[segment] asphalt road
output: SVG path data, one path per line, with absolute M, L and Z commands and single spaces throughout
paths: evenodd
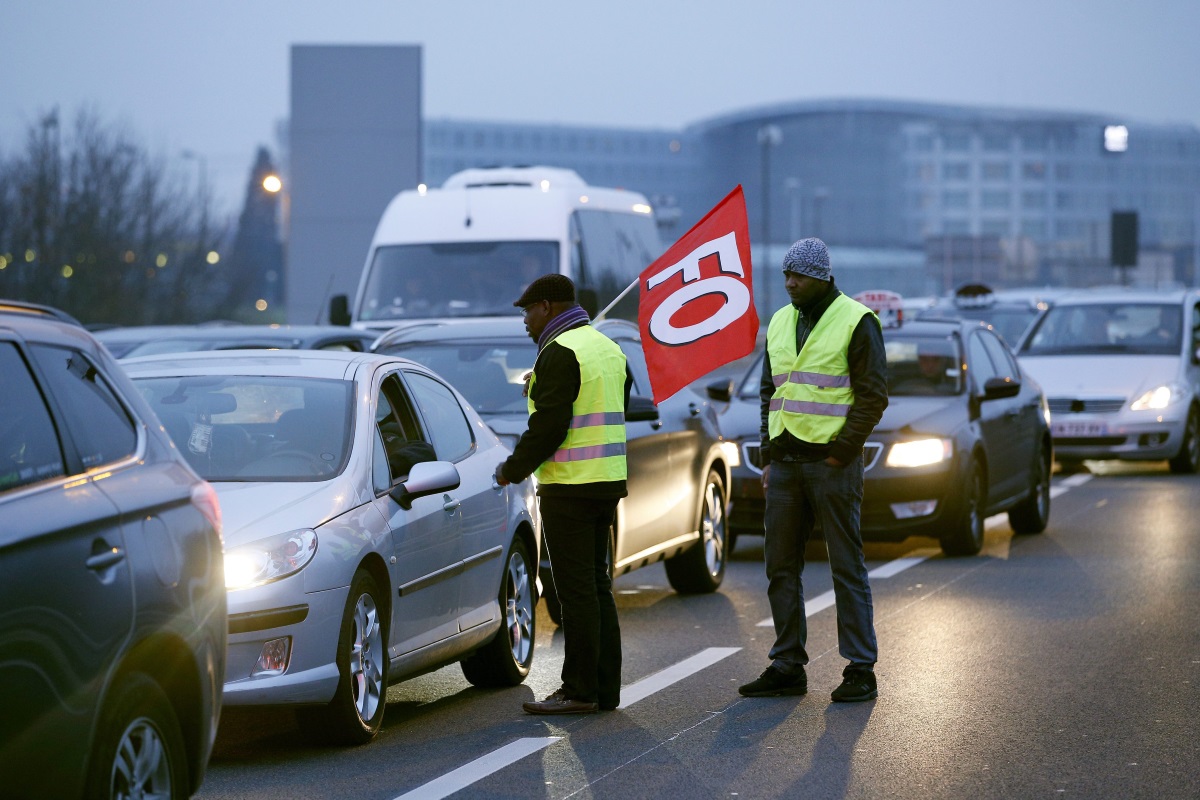
M 1013 537 L 1003 516 L 990 520 L 985 551 L 975 558 L 943 558 L 931 539 L 868 547 L 880 650 L 878 701 L 835 705 L 828 700 L 844 664 L 837 652 L 834 609 L 822 605 L 831 582 L 821 545 L 810 546 L 805 595 L 810 599 L 808 696 L 742 699 L 735 688 L 763 670 L 771 641 L 760 538 L 740 539 L 720 593 L 683 598 L 671 592 L 660 564 L 622 577 L 617 585 L 624 644 L 623 708 L 584 717 L 543 718 L 522 714 L 520 702 L 557 689 L 563 641 L 540 607 L 535 670 L 520 688 L 484 691 L 470 687 L 455 665 L 391 688 L 383 732 L 370 746 L 342 750 L 308 744 L 287 710 L 226 710 L 201 798 L 793 798 L 1085 798 L 1200 798 L 1200 488 L 1200 477 L 1171 475 L 1163 465 L 1096 465 L 1094 475 L 1056 476 L 1050 528 L 1042 535 Z

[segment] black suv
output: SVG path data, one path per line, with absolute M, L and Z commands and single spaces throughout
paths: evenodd
M 0 777 L 3 797 L 185 797 L 199 789 L 211 750 L 219 717 L 226 653 L 226 604 L 219 508 L 214 490 L 191 470 L 131 383 L 104 348 L 72 318 L 54 309 L 0 299 Z

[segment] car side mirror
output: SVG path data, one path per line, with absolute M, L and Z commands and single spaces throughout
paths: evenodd
M 731 379 L 724 379 L 711 382 L 705 388 L 707 396 L 712 400 L 729 403 L 733 397 L 734 387 L 734 381 Z
M 1017 395 L 1020 391 L 1022 383 L 1019 379 L 1003 377 L 994 377 L 988 379 L 985 383 L 983 389 L 983 400 L 991 400 L 1012 397 Z
M 457 488 L 461 481 L 457 468 L 452 463 L 444 461 L 432 461 L 415 464 L 411 469 L 408 479 L 396 485 L 390 490 L 389 495 L 405 510 L 411 509 L 413 501 L 418 498 Z
M 331 296 L 329 311 L 329 319 L 331 324 L 341 326 L 349 326 L 351 322 L 351 318 L 349 308 L 348 296 L 343 294 Z
M 651 422 L 658 421 L 660 417 L 657 407 L 649 397 L 631 395 L 625 413 L 625 422 L 632 422 L 647 421 Z

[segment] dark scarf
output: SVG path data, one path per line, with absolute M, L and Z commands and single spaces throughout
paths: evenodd
M 574 306 L 560 314 L 548 322 L 537 342 L 539 352 L 557 336 L 567 330 L 585 325 L 590 322 L 590 318 L 586 311 L 580 306 Z

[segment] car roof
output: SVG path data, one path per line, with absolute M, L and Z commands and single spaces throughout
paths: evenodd
M 165 338 L 220 342 L 247 340 L 290 342 L 297 340 L 305 341 L 323 337 L 343 335 L 347 338 L 370 339 L 375 335 L 371 332 L 331 325 L 303 325 L 205 324 L 195 325 L 132 326 L 107 329 L 96 333 L 97 338 L 105 342 L 151 341 Z
M 1193 289 L 1157 289 L 1138 287 L 1098 287 L 1078 290 L 1055 299 L 1054 306 L 1071 305 L 1107 304 L 1113 302 L 1154 304 L 1169 303 L 1181 303 L 1189 299 L 1200 299 L 1200 291 Z
M 5 299 L 0 299 L 0 331 L 8 330 L 25 340 L 76 347 L 90 351 L 98 349 L 97 340 L 74 317 L 55 308 Z
M 412 321 L 398 325 L 381 334 L 372 347 L 377 350 L 398 344 L 425 343 L 504 339 L 529 340 L 521 317 L 492 317 L 488 318 L 443 318 Z M 592 323 L 596 328 L 612 338 L 640 338 L 637 325 L 626 320 L 616 319 L 605 319 Z
M 907 321 L 899 328 L 886 328 L 884 332 L 886 336 L 945 336 L 956 333 L 964 334 L 974 329 L 991 327 L 986 323 L 976 320 L 967 320 L 956 318 L 939 318 L 933 317 Z
M 143 356 L 123 360 L 121 364 L 129 375 L 137 377 L 162 377 L 197 373 L 232 375 L 295 376 L 331 379 L 344 379 L 360 366 L 381 365 L 391 363 L 426 369 L 406 359 L 373 353 L 314 350 L 257 350 L 237 351 L 225 350 Z

